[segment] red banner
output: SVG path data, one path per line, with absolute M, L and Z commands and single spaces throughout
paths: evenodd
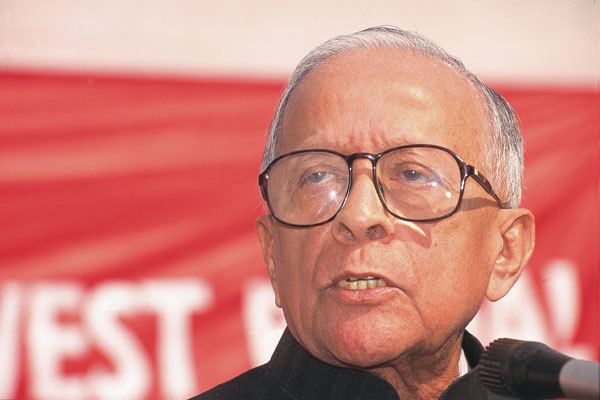
M 256 182 L 265 133 L 283 83 L 276 82 L 155 79 L 4 72 L 0 80 L 0 222 L 0 399 L 178 399 L 200 392 L 267 359 L 284 325 L 265 275 L 254 230 L 254 219 L 262 210 Z M 485 342 L 501 335 L 543 341 L 571 355 L 598 359 L 598 291 L 599 287 L 598 210 L 599 161 L 598 157 L 599 95 L 592 90 L 500 87 L 523 121 L 526 152 L 525 206 L 535 211 L 539 236 L 535 255 L 519 283 L 504 300 L 484 307 L 470 328 Z

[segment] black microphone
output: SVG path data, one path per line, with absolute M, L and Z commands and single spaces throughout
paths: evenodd
M 482 355 L 479 371 L 480 380 L 491 390 L 502 395 L 516 396 L 526 399 L 542 399 L 565 398 L 580 400 L 600 400 L 600 364 L 596 362 L 574 359 L 558 352 L 539 342 L 529 342 L 505 338 L 501 338 L 490 343 Z

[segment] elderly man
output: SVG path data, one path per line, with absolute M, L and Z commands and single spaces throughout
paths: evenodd
M 517 280 L 532 251 L 534 242 L 534 220 L 530 211 L 519 207 L 522 170 L 522 142 L 515 114 L 505 100 L 463 67 L 462 63 L 419 35 L 391 27 L 377 27 L 332 39 L 310 52 L 299 64 L 285 90 L 270 130 L 259 186 L 271 213 L 257 219 L 257 230 L 277 305 L 282 308 L 288 326 L 270 362 L 200 395 L 197 399 L 501 399 L 483 387 L 476 373 L 481 344 L 464 329 L 486 298 L 494 302 L 504 296 Z

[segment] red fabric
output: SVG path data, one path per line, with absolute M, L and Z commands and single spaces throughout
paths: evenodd
M 81 328 L 86 335 L 86 302 L 103 284 L 121 282 L 138 290 L 146 280 L 193 279 L 210 288 L 210 298 L 189 319 L 195 391 L 201 391 L 251 367 L 243 311 L 245 287 L 255 278 L 266 279 L 254 229 L 254 218 L 262 211 L 256 181 L 265 132 L 282 87 L 282 82 L 156 79 L 6 72 L 0 75 L 0 298 L 0 322 L 7 309 L 17 310 L 17 359 L 10 376 L 0 381 L 14 388 L 4 390 L 15 398 L 35 398 L 41 384 L 32 370 L 31 327 L 34 310 L 30 300 L 40 284 L 81 283 L 82 306 L 60 312 L 56 323 Z M 534 297 L 540 302 L 546 321 L 551 319 L 554 298 L 576 296 L 577 312 L 571 330 L 557 334 L 555 344 L 565 347 L 583 346 L 592 350 L 591 357 L 598 358 L 598 259 L 599 116 L 597 91 L 517 87 L 499 87 L 520 115 L 524 129 L 527 165 L 524 204 L 537 215 L 537 249 L 528 269 Z M 149 363 L 151 384 L 142 398 L 168 397 L 158 376 L 157 315 L 142 307 L 141 311 L 121 315 L 118 320 L 139 344 Z M 85 380 L 95 369 L 111 374 L 115 361 L 92 337 L 83 350 L 61 360 L 61 374 Z M 573 293 L 545 293 L 545 268 L 555 260 L 566 260 L 576 267 L 577 290 Z M 19 306 L 8 307 L 9 284 L 21 293 Z M 559 320 L 545 326 L 551 332 L 562 329 Z M 0 326 L 0 346 L 4 332 Z

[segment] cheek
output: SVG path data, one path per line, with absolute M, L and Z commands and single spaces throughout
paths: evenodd
M 306 314 L 313 314 L 317 297 L 315 286 L 315 261 L 318 257 L 318 252 L 323 246 L 320 241 L 321 233 L 315 229 L 294 229 L 281 226 L 275 235 L 277 239 L 274 244 L 272 256 L 276 271 L 277 289 L 284 309 L 292 319 L 301 319 L 306 318 Z
M 444 226 L 439 226 L 432 230 L 432 243 L 429 249 L 416 254 L 415 265 L 423 267 L 419 277 L 417 298 L 423 313 L 442 320 L 432 321 L 432 325 L 442 323 L 444 319 L 453 320 L 462 324 L 471 318 L 477 311 L 483 300 L 493 264 L 489 249 L 486 245 L 489 230 L 471 221 L 457 219 Z

